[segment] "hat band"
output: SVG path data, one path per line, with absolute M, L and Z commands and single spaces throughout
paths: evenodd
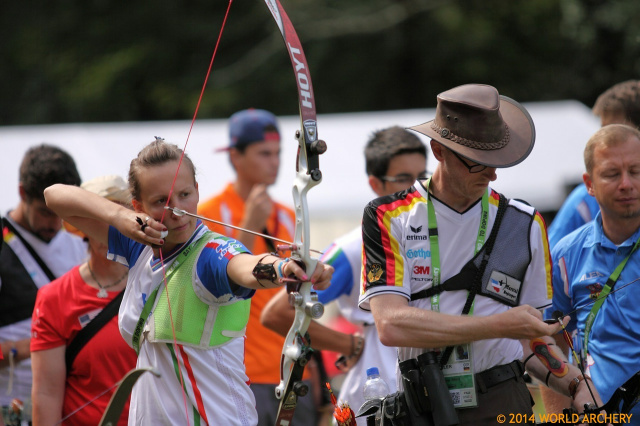
M 431 128 L 442 137 L 450 140 L 460 145 L 475 149 L 484 150 L 494 150 L 502 148 L 508 144 L 510 137 L 509 128 L 505 123 L 505 135 L 500 141 L 492 142 L 480 142 L 467 139 L 453 134 L 449 129 L 438 126 L 435 121 L 431 123 Z

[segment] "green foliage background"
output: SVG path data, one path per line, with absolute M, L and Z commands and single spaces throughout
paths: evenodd
M 575 98 L 591 106 L 598 94 L 611 85 L 640 75 L 640 1 L 628 0 L 281 0 L 301 39 L 310 66 L 319 113 L 434 107 L 437 93 L 460 84 L 474 82 L 492 84 L 503 94 L 523 102 Z M 0 18 L 0 94 L 0 125 L 71 122 L 94 122 L 185 119 L 192 116 L 228 4 L 226 0 L 147 1 L 63 0 L 56 2 L 3 2 Z M 284 44 L 267 8 L 260 0 L 233 0 L 199 117 L 223 118 L 244 107 L 261 107 L 286 115 L 297 114 L 294 78 Z

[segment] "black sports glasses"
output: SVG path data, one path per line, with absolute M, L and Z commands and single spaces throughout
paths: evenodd
M 476 164 L 470 165 L 460 156 L 454 151 L 450 150 L 454 155 L 454 156 L 462 162 L 465 166 L 468 169 L 469 173 L 478 173 L 484 171 L 488 166 L 480 164 Z

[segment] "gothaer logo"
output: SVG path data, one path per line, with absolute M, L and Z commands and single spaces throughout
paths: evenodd
M 381 277 L 383 273 L 383 270 L 381 265 L 376 263 L 376 264 L 371 265 L 371 266 L 367 275 L 368 282 L 370 283 L 374 283 L 380 280 Z

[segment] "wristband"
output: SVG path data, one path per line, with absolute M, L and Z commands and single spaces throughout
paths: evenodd
M 575 396 L 577 392 L 578 387 L 581 381 L 591 380 L 592 379 L 588 376 L 584 376 L 581 374 L 572 379 L 568 387 L 570 397 L 575 400 Z
M 283 265 L 287 263 L 290 259 L 288 257 L 284 259 L 282 259 L 282 261 L 278 266 L 278 271 L 280 275 L 281 278 L 284 278 Z

